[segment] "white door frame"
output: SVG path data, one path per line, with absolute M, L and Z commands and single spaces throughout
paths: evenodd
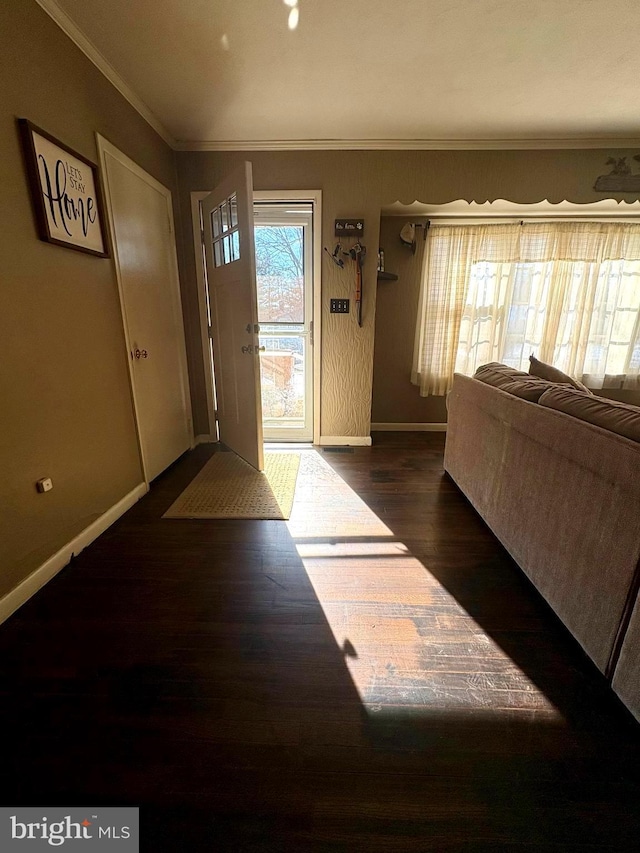
M 313 444 L 320 444 L 321 362 L 321 304 L 322 214 L 322 190 L 258 191 L 254 189 L 254 200 L 264 202 L 310 202 L 313 206 L 313 339 L 313 381 L 314 389 L 313 412 Z M 192 220 L 202 349 L 207 399 L 207 407 L 211 433 L 209 437 L 211 441 L 217 441 L 217 431 L 215 423 L 214 380 L 210 355 L 210 344 L 207 313 L 205 270 L 203 257 L 200 201 L 211 193 L 208 191 L 191 192 Z
M 185 413 L 188 423 L 190 446 L 194 448 L 193 419 L 191 405 L 189 380 L 186 356 L 186 342 L 184 338 L 184 323 L 180 295 L 180 287 L 173 215 L 172 192 L 154 178 L 100 134 L 96 132 L 96 138 L 99 157 L 103 193 L 111 237 L 111 242 L 115 247 L 115 231 L 112 201 L 108 179 L 106 156 L 111 156 L 159 193 L 166 199 L 168 221 L 172 237 L 170 257 L 173 282 L 177 298 L 175 310 L 183 331 L 181 338 L 182 344 L 179 349 L 181 376 L 184 391 Z M 134 412 L 137 443 L 146 489 L 149 490 L 149 480 L 141 435 L 139 406 L 137 402 L 132 359 L 130 356 L 132 348 L 128 327 L 121 271 L 117 250 L 112 253 L 115 267 L 122 324 L 128 356 L 127 360 L 130 389 Z

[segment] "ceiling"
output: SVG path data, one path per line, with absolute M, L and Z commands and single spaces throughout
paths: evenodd
M 38 0 L 172 144 L 184 148 L 277 147 L 550 147 L 573 145 L 637 145 L 640 140 L 640 56 L 634 35 L 640 30 L 640 3 L 633 0 L 314 0 Z M 294 5 L 299 16 L 296 29 L 288 28 Z

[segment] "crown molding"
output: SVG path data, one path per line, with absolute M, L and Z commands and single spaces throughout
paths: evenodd
M 335 139 L 261 140 L 179 141 L 173 146 L 180 151 L 278 151 L 307 150 L 518 150 L 571 149 L 640 149 L 640 137 L 562 137 L 564 138 L 456 139 Z
M 172 149 L 177 147 L 176 141 L 158 118 L 137 94 L 130 87 L 67 13 L 61 8 L 55 0 L 35 0 L 38 4 L 99 70 Z

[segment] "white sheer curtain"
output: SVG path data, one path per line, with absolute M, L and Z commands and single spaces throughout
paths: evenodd
M 417 325 L 412 376 L 423 396 L 444 394 L 451 386 L 454 371 L 471 375 L 480 364 L 496 360 L 527 371 L 530 353 L 594 387 L 640 388 L 640 225 L 620 223 L 534 222 L 521 224 L 475 225 L 432 225 L 429 231 Z

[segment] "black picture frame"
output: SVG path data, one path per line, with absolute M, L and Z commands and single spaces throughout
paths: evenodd
M 104 208 L 97 165 L 47 132 L 26 119 L 18 118 L 18 124 L 39 238 L 44 241 L 103 258 L 110 257 Z

